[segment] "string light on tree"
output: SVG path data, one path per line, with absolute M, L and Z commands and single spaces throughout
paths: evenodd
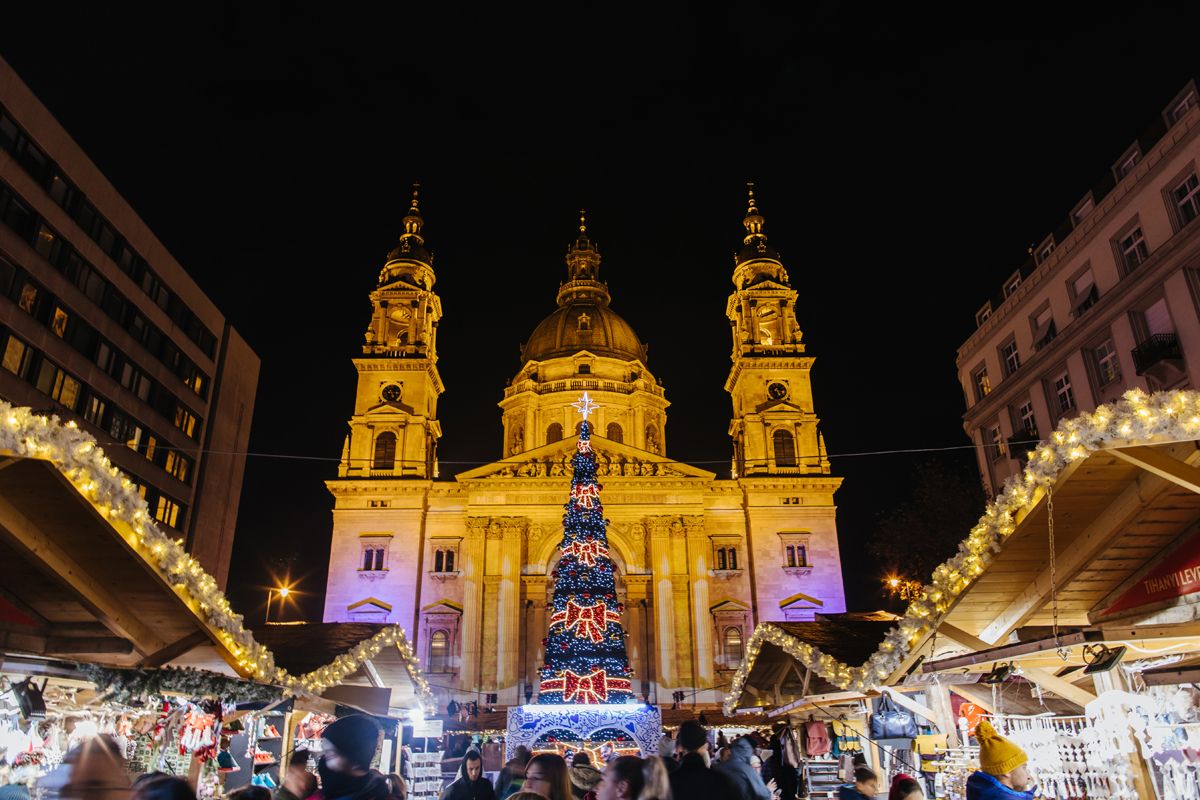
M 610 555 L 599 485 L 596 481 L 596 458 L 591 446 L 591 424 L 587 419 L 599 407 L 586 392 L 572 406 L 583 416 L 576 452 L 572 459 L 572 484 L 563 519 L 564 533 L 560 547 L 561 559 L 552 574 L 555 581 L 548 635 L 544 641 L 545 661 L 542 670 L 538 704 L 614 704 L 634 702 L 631 674 L 621 622 L 622 605 L 617 601 L 613 563 Z

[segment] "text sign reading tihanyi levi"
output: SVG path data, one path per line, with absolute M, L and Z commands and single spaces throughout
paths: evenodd
M 1196 534 L 1145 575 L 1110 607 L 1103 612 L 1103 616 L 1110 616 L 1118 612 L 1200 592 L 1200 534 Z

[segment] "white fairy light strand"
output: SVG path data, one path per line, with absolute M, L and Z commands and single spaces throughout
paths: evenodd
M 863 692 L 877 689 L 942 620 L 956 598 L 985 570 L 1006 539 L 1015 529 L 1019 517 L 1034 508 L 1068 465 L 1084 460 L 1096 450 L 1142 443 L 1200 440 L 1200 391 L 1180 390 L 1150 394 L 1132 388 L 1118 401 L 1061 422 L 1049 439 L 1030 447 L 1032 451 L 1023 472 L 1010 477 L 959 547 L 957 554 L 936 568 L 930 581 L 864 664 L 852 667 L 768 623 L 758 625 L 747 644 L 746 656 L 736 673 L 724 701 L 725 714 L 732 713 L 744 689 L 746 680 L 764 642 L 776 645 L 840 689 Z
M 61 422 L 57 416 L 45 416 L 0 400 L 0 450 L 16 456 L 41 459 L 53 464 L 114 528 L 139 556 L 152 566 L 195 613 L 210 626 L 247 675 L 258 682 L 279 685 L 292 692 L 321 693 L 357 670 L 365 660 L 375 657 L 386 647 L 395 646 L 414 684 L 419 699 L 429 712 L 433 710 L 433 695 L 401 626 L 388 626 L 323 667 L 298 677 L 275 665 L 273 653 L 254 638 L 210 574 L 182 546 L 181 540 L 174 540 L 159 529 L 134 484 L 115 467 L 92 436 L 79 428 L 74 421 Z

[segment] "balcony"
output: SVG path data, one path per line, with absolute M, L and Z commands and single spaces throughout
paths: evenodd
M 1167 334 L 1153 334 L 1131 351 L 1136 371 L 1139 376 L 1148 375 L 1166 383 L 1170 383 L 1173 375 L 1178 376 L 1183 370 L 1183 357 L 1178 335 L 1174 333 Z

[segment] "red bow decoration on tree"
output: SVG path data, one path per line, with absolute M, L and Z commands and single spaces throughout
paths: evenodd
M 620 623 L 620 614 L 608 609 L 606 603 L 602 601 L 591 606 L 581 606 L 568 599 L 566 609 L 552 614 L 549 624 L 564 623 L 567 630 L 574 629 L 576 638 L 589 638 L 595 643 L 600 643 L 603 639 L 605 630 L 609 622 Z
M 572 555 L 584 566 L 595 566 L 598 560 L 603 557 L 607 557 L 609 553 L 607 546 L 598 540 L 592 540 L 584 542 L 576 540 L 569 545 L 561 549 L 563 556 Z
M 571 490 L 571 496 L 578 506 L 589 510 L 599 504 L 599 488 L 597 484 L 591 483 L 574 485 Z
M 542 681 L 541 692 L 562 691 L 564 703 L 574 700 L 581 703 L 590 704 L 607 702 L 609 691 L 630 691 L 632 682 L 626 678 L 616 678 L 608 677 L 603 669 L 598 669 L 588 675 L 579 675 L 569 670 L 565 671 L 563 677 Z

